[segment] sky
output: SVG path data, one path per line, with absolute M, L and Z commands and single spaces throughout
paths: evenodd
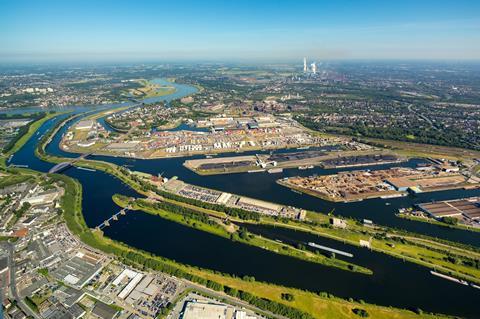
M 45 0 L 0 0 L 0 62 L 45 61 L 106 61 L 189 60 L 230 61 L 242 60 L 285 61 L 301 59 L 305 56 L 317 60 L 343 59 L 448 60 L 480 60 L 480 1 L 421 0 L 411 1 L 325 0 L 298 1 L 282 0 L 227 0 L 223 1 L 141 0 L 65 0 L 61 1 Z

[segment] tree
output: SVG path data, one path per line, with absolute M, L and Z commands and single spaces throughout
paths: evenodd
M 290 301 L 290 302 L 294 300 L 295 299 L 293 295 L 289 293 L 282 293 L 281 295 L 281 299 L 283 300 Z
M 352 312 L 358 316 L 364 318 L 369 317 L 369 314 L 365 309 L 355 308 L 353 310 L 352 308 Z
M 449 225 L 457 225 L 458 221 L 458 219 L 454 217 L 444 217 L 443 216 L 442 221 L 445 223 Z

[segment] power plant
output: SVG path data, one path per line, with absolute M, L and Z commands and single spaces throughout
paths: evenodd
M 308 73 L 311 72 L 312 74 L 316 74 L 317 70 L 316 62 L 312 62 L 310 65 L 310 70 L 309 70 L 307 62 L 307 58 L 305 57 L 304 56 L 303 63 L 303 69 L 304 73 Z

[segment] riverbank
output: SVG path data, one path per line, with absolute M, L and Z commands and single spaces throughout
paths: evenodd
M 467 247 L 457 245 L 453 243 L 426 237 L 416 237 L 412 234 L 377 226 L 367 227 L 363 226 L 354 220 L 344 220 L 347 225 L 345 229 L 332 227 L 329 222 L 329 218 L 318 213 L 308 212 L 307 216 L 315 215 L 315 221 L 309 224 L 292 221 L 287 222 L 263 219 L 261 224 L 276 227 L 282 227 L 296 231 L 300 231 L 350 244 L 359 247 L 368 244 L 368 249 L 386 254 L 396 258 L 415 263 L 448 275 L 453 276 L 478 284 L 480 283 L 480 269 L 476 268 L 476 261 L 480 256 L 480 252 L 472 250 Z
M 159 97 L 169 95 L 175 93 L 176 91 L 175 87 L 171 86 L 167 86 L 161 85 L 145 79 L 141 79 L 136 82 L 141 86 L 140 88 L 130 89 L 128 92 L 136 98 L 141 98 L 143 99 L 148 98 Z
M 316 254 L 304 249 L 299 249 L 295 247 L 259 236 L 249 233 L 245 230 L 230 222 L 224 222 L 225 219 L 216 218 L 212 218 L 199 211 L 181 206 L 174 206 L 165 202 L 130 198 L 118 195 L 114 195 L 113 199 L 116 204 L 123 208 L 138 210 L 190 227 L 213 234 L 220 237 L 267 250 L 271 252 L 319 264 L 330 267 L 335 267 L 347 271 L 358 272 L 358 273 L 371 275 L 372 271 L 364 267 L 338 259 L 327 257 L 321 254 Z
M 1 155 L 0 156 L 0 167 L 6 167 L 7 163 L 9 157 L 18 151 L 35 133 L 40 127 L 42 125 L 48 120 L 60 114 L 61 113 L 50 113 L 38 120 L 29 125 L 28 131 L 16 141 L 14 145 L 10 149 L 9 151 Z
M 399 213 L 395 215 L 397 216 L 397 217 L 413 221 L 431 224 L 439 226 L 453 229 L 457 229 L 470 231 L 475 232 L 480 232 L 480 227 L 474 227 L 461 224 L 449 224 L 436 220 L 433 218 L 425 217 L 425 218 L 414 216 L 404 213 Z

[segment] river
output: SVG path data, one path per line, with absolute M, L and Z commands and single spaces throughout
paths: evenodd
M 480 297 L 480 290 L 460 285 L 431 275 L 426 268 L 378 253 L 318 237 L 293 231 L 259 227 L 251 230 L 269 237 L 295 242 L 314 241 L 321 244 L 352 252 L 354 256 L 352 261 L 373 270 L 375 275 L 370 276 L 344 271 L 268 252 L 258 248 L 238 243 L 190 228 L 141 212 L 129 212 L 104 230 L 106 236 L 133 246 L 180 262 L 233 274 L 254 276 L 258 280 L 319 292 L 324 291 L 346 298 L 351 297 L 373 303 L 408 308 L 418 307 L 424 310 L 477 318 L 480 312 L 476 303 Z M 286 169 L 280 174 L 256 173 L 242 173 L 230 175 L 200 176 L 183 167 L 184 158 L 141 160 L 102 156 L 91 156 L 90 158 L 126 166 L 130 169 L 156 174 L 162 173 L 168 177 L 176 176 L 189 183 L 275 202 L 323 212 L 334 210 L 335 214 L 370 219 L 377 223 L 474 245 L 480 248 L 480 234 L 401 219 L 393 216 L 398 208 L 424 201 L 480 195 L 480 190 L 458 190 L 429 193 L 386 200 L 375 199 L 352 203 L 333 203 L 306 195 L 300 195 L 276 184 L 274 180 L 286 176 L 333 173 L 337 171 L 318 168 L 310 170 Z M 83 187 L 83 212 L 88 226 L 94 227 L 120 209 L 110 199 L 115 192 L 134 197 L 136 193 L 117 179 L 102 172 L 70 168 L 62 173 L 79 180 Z M 34 157 L 34 150 L 41 136 L 57 123 L 69 115 L 63 114 L 45 122 L 38 131 L 12 158 L 12 164 L 27 164 L 32 169 L 45 172 L 54 165 Z M 60 150 L 58 146 L 61 136 L 74 121 L 60 130 L 46 149 L 49 154 L 73 157 L 78 156 Z M 167 101 L 194 93 L 196 89 L 185 85 L 173 84 L 178 88 L 174 94 L 155 99 Z M 413 159 L 403 165 L 414 166 L 421 160 Z M 81 107 L 72 112 L 85 112 Z

